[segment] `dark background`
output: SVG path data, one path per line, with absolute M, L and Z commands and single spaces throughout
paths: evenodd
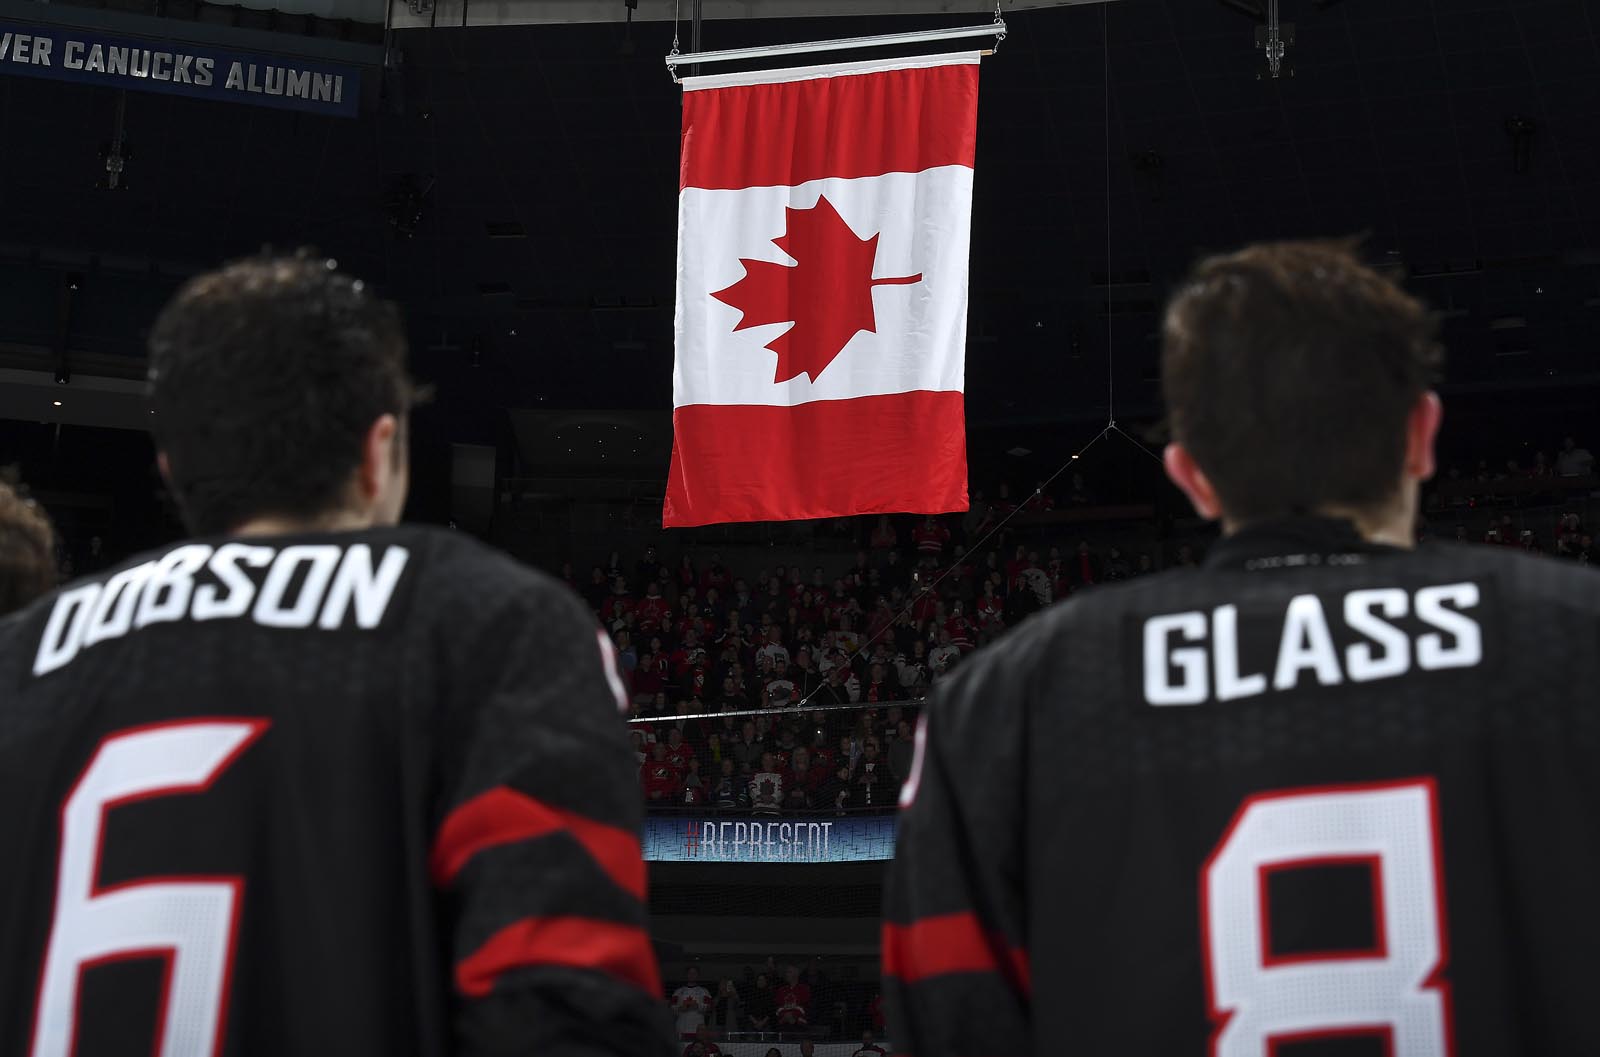
M 1197 255 L 1258 239 L 1350 234 L 1441 312 L 1450 359 L 1444 451 L 1463 466 L 1553 449 L 1567 431 L 1590 443 L 1600 371 L 1600 15 L 1585 3 L 1524 0 L 1283 0 L 1284 17 L 1297 25 L 1291 77 L 1265 79 L 1251 19 L 1213 0 L 1126 0 L 1010 15 L 1011 36 L 983 67 L 967 383 L 974 483 L 1033 486 L 1102 426 L 1113 380 L 1117 420 L 1139 435 L 1158 418 L 1155 371 L 1159 307 Z M 0 366 L 46 367 L 63 334 L 76 373 L 139 377 L 142 338 L 156 310 L 186 274 L 263 246 L 315 245 L 402 303 L 411 328 L 415 372 L 439 391 L 416 425 L 417 517 L 448 517 L 451 441 L 494 445 L 501 475 L 561 471 L 565 454 L 516 444 L 506 409 L 670 409 L 679 93 L 661 66 L 673 27 L 643 24 L 402 30 L 394 40 L 404 63 L 366 115 L 351 121 L 130 92 L 125 98 L 129 158 L 123 190 L 96 188 L 119 96 L 111 89 L 0 77 Z M 19 459 L 36 488 L 104 495 L 126 525 L 157 515 L 148 441 L 135 432 L 54 426 L 50 406 L 35 419 L 0 422 L 0 463 Z M 705 47 L 840 36 L 982 20 L 978 2 L 971 17 L 708 22 Z M 1120 440 L 1103 444 L 1091 468 L 1102 495 L 1171 502 L 1154 463 Z M 632 474 L 665 480 L 666 445 L 654 440 Z M 64 311 L 67 276 L 82 276 Z

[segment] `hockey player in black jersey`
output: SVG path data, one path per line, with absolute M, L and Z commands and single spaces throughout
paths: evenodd
M 581 603 L 562 587 L 455 533 L 397 526 L 408 483 L 404 442 L 411 390 L 396 311 L 321 260 L 299 257 L 245 260 L 186 285 L 151 333 L 150 366 L 161 465 L 195 538 L 69 585 L 0 623 L 0 1054 L 19 1057 L 453 1057 L 457 1055 L 654 1057 L 674 1052 L 645 916 L 640 810 L 608 646 Z
M 1441 404 L 1429 388 L 1438 359 L 1431 319 L 1420 305 L 1338 246 L 1281 243 L 1205 261 L 1176 294 L 1164 323 L 1163 378 L 1173 440 L 1165 456 L 1170 477 L 1225 534 L 1202 566 L 1086 593 L 1031 620 L 937 688 L 920 731 L 888 887 L 883 956 L 891 1031 L 901 1053 L 921 1057 L 1124 1055 L 1131 1057 L 1525 1057 L 1600 1053 L 1600 766 L 1600 579 L 1585 568 L 1491 547 L 1413 546 L 1420 483 L 1432 475 Z

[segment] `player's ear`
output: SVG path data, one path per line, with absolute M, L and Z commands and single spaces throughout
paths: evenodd
M 1181 444 L 1171 443 L 1165 449 L 1163 462 L 1168 477 L 1187 497 L 1199 515 L 1209 520 L 1216 520 L 1222 517 L 1222 508 L 1212 484 L 1188 451 Z
M 1438 395 L 1432 391 L 1427 391 L 1420 396 L 1408 415 L 1406 423 L 1406 452 L 1404 466 L 1405 477 L 1409 480 L 1426 481 L 1432 478 L 1436 471 L 1435 442 L 1442 420 L 1442 404 Z
M 388 491 L 395 471 L 394 455 L 399 439 L 398 421 L 394 415 L 386 413 L 374 420 L 363 440 L 362 460 L 358 472 L 358 484 L 362 498 L 370 503 L 378 499 Z
M 157 456 L 158 469 L 161 477 L 169 492 L 175 494 L 169 460 L 167 454 L 163 451 L 158 451 Z

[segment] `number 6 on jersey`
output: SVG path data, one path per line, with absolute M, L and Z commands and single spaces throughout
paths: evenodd
M 1277 791 L 1248 798 L 1202 871 L 1201 908 L 1210 1010 L 1217 1027 L 1211 1046 L 1212 1057 L 1269 1057 L 1284 1042 L 1362 1035 L 1384 1038 L 1390 1057 L 1448 1057 L 1453 1051 L 1447 985 L 1438 979 L 1446 954 L 1435 784 L 1428 778 L 1400 782 Z M 1275 870 L 1364 863 L 1373 871 L 1375 946 L 1370 950 L 1279 957 L 1272 954 L 1267 876 Z
M 98 883 L 99 861 L 108 811 L 117 805 L 162 795 L 202 792 L 267 728 L 265 720 L 206 719 L 123 731 L 103 741 L 64 805 L 55 907 L 36 1013 L 31 1057 L 71 1057 L 78 1017 L 79 978 L 85 969 L 120 960 L 164 958 L 166 967 L 155 1057 L 209 1057 L 219 1051 L 243 880 L 239 877 L 173 877 L 133 881 L 101 888 Z

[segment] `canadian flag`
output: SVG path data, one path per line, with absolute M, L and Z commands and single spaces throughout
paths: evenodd
M 685 79 L 674 382 L 674 445 L 663 519 L 668 528 L 738 521 L 807 519 L 879 512 L 944 513 L 968 508 L 963 383 L 979 54 L 969 54 Z

